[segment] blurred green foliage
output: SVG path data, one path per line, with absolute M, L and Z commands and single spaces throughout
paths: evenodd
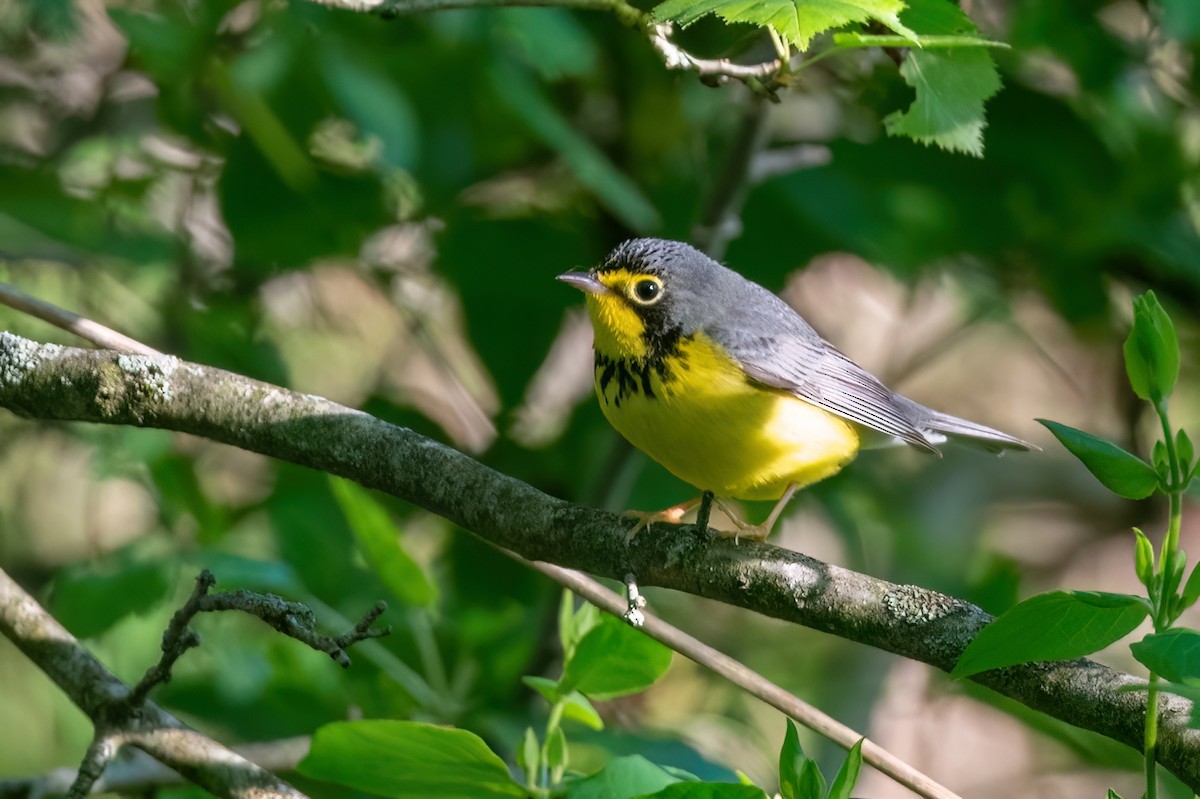
M 571 500 L 618 508 L 659 508 L 686 498 L 689 489 L 620 443 L 586 395 L 536 396 L 536 378 L 578 298 L 551 279 L 569 267 L 592 264 L 621 239 L 641 233 L 688 240 L 705 218 L 754 96 L 737 83 L 710 89 L 692 73 L 668 71 L 645 37 L 608 14 L 559 8 L 468 10 L 381 18 L 304 3 L 144 0 L 116 4 L 0 0 L 0 45 L 9 78 L 0 81 L 0 279 L 181 356 L 333 397 L 472 451 L 500 470 Z M 791 274 L 836 252 L 870 261 L 912 306 L 932 283 L 963 322 L 903 365 L 949 363 L 986 387 L 990 365 L 955 354 L 976 330 L 1001 330 L 1028 355 L 1026 367 L 1004 379 L 1026 390 L 972 406 L 982 422 L 1016 397 L 1054 398 L 1055 407 L 1020 407 L 1007 419 L 1094 413 L 1106 436 L 1126 441 L 1143 433 L 1115 359 L 1054 363 L 1094 345 L 1116 353 L 1128 291 L 1152 285 L 1190 345 L 1200 304 L 1200 59 L 1200 14 L 1189 0 L 1045 3 L 972 3 L 981 34 L 1013 48 L 993 51 L 1003 87 L 987 104 L 982 160 L 885 135 L 913 99 L 913 72 L 878 48 L 846 50 L 805 69 L 769 112 L 724 259 L 751 278 L 779 290 Z M 297 735 L 354 716 L 457 724 L 515 765 L 525 728 L 544 726 L 547 701 L 521 677 L 562 673 L 554 587 L 476 539 L 402 503 L 333 485 L 323 476 L 156 431 L 43 427 L 7 415 L 0 427 L 0 559 L 125 679 L 135 679 L 157 657 L 158 635 L 201 567 L 213 569 L 221 589 L 246 586 L 309 602 L 330 628 L 347 627 L 380 597 L 391 601 L 392 636 L 354 648 L 348 672 L 243 618 L 203 619 L 204 646 L 186 656 L 156 700 L 227 743 Z M 942 461 L 874 452 L 797 503 L 807 533 L 786 542 L 889 579 L 916 582 L 1003 610 L 1026 591 L 1051 585 L 1075 557 L 1158 509 L 1114 504 L 1058 451 L 1017 461 L 952 452 Z M 573 767 L 592 772 L 615 753 L 636 753 L 707 779 L 732 779 L 732 768 L 772 785 L 782 726 L 752 701 L 679 663 L 647 694 L 599 704 L 603 732 L 566 717 Z M 868 729 L 895 663 L 881 654 L 684 597 L 650 592 L 652 608 L 859 729 Z M 0 774 L 26 774 L 77 761 L 89 728 L 7 644 L 0 643 Z M 759 31 L 705 17 L 678 35 L 699 56 L 763 59 L 774 51 Z M 1078 762 L 1113 763 L 1111 747 L 1038 719 Z M 1075 337 L 1064 349 L 1030 338 L 1020 307 Z M 43 340 L 69 337 L 5 309 L 2 327 Z M 873 289 L 847 278 L 819 299 L 830 306 Z M 803 746 L 832 774 L 845 755 L 808 738 Z M 517 433 L 534 405 L 547 435 L 537 440 Z M 20 718 L 45 718 L 36 735 L 22 735 Z M 916 332 L 920 318 L 903 317 L 895 340 Z M 919 399 L 947 407 L 938 381 Z M 345 795 L 293 774 L 310 793 Z M 1002 537 L 1017 528 L 1035 531 L 1014 545 Z M 1195 386 L 1196 367 L 1183 362 L 1181 380 Z M 821 147 L 817 166 L 792 158 Z

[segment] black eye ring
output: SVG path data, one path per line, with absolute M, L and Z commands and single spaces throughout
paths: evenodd
M 661 291 L 661 285 L 656 281 L 648 279 L 644 279 L 636 283 L 634 287 L 634 293 L 637 300 L 645 304 L 649 304 L 659 299 Z

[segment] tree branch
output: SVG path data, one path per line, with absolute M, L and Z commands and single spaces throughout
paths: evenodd
M 642 29 L 649 41 L 668 69 L 695 71 L 707 84 L 716 85 L 731 79 L 740 81 L 757 94 L 777 101 L 776 91 L 782 84 L 785 66 L 779 59 L 748 65 L 738 64 L 726 59 L 708 59 L 695 56 L 672 41 L 673 27 L 669 22 L 655 22 L 650 14 L 642 11 L 624 0 L 309 0 L 319 5 L 357 13 L 373 14 L 386 18 L 410 14 L 450 10 L 507 7 L 553 7 L 612 12 L 625 25 Z
M 135 746 L 209 792 L 227 799 L 303 799 L 304 795 L 268 771 L 193 730 L 152 702 L 142 702 L 133 713 L 128 710 L 129 687 L 112 674 L 7 574 L 0 570 L 0 632 L 51 678 L 96 725 L 95 737 L 81 768 L 70 784 L 76 793 L 90 787 L 111 758 L 116 743 Z M 0 382 L 6 383 L 12 373 L 0 366 Z
M 616 514 L 570 505 L 423 436 L 321 398 L 293 392 L 215 368 L 187 363 L 173 357 L 149 357 L 44 345 L 5 333 L 0 335 L 0 406 L 27 417 L 153 427 L 191 433 L 345 477 L 417 504 L 523 556 L 618 579 L 632 571 L 642 584 L 674 588 L 828 632 L 949 670 L 968 642 L 993 618 L 971 604 L 918 587 L 883 581 L 766 544 L 730 541 L 702 535 L 689 525 L 628 541 Z M 1085 659 L 1032 664 L 980 674 L 975 680 L 1034 709 L 1140 749 L 1145 705 L 1144 681 Z M 1159 761 L 1194 789 L 1200 788 L 1200 730 L 1189 728 L 1192 703 L 1174 695 L 1161 703 Z M 98 686 L 112 686 L 105 671 L 93 678 Z M 95 672 L 86 662 L 80 671 Z

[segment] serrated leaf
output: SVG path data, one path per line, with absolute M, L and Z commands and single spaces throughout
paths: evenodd
M 1062 444 L 1103 484 L 1113 492 L 1128 499 L 1142 499 L 1151 495 L 1158 486 L 1158 475 L 1149 464 L 1113 443 L 1099 437 L 1053 421 L 1038 419 L 1037 421 L 1049 429 Z
M 890 135 L 903 135 L 925 144 L 980 157 L 983 151 L 984 103 L 1000 89 L 1001 84 L 994 60 L 986 48 L 910 49 L 899 71 L 906 83 L 914 89 L 917 98 L 907 110 L 893 113 L 884 119 L 885 128 Z
M 1172 682 L 1183 683 L 1200 679 L 1200 632 L 1186 628 L 1173 628 L 1160 633 L 1153 633 L 1131 645 L 1131 651 L 1135 658 L 1152 672 Z
M 568 799 L 631 799 L 659 791 L 671 784 L 680 783 L 680 778 L 673 775 L 639 755 L 615 758 L 599 771 L 585 779 L 575 782 L 568 786 L 565 795 Z
M 330 723 L 316 730 L 309 753 L 297 767 L 302 774 L 384 796 L 417 799 L 436 797 L 447 799 L 502 799 L 526 796 L 525 792 L 513 781 L 505 764 L 478 736 L 469 731 L 419 722 L 387 720 Z
M 1153 547 L 1144 533 L 1139 528 L 1133 528 L 1136 537 L 1135 544 L 1135 571 L 1142 584 L 1149 588 L 1154 578 L 1154 558 Z
M 1134 313 L 1133 325 L 1124 344 L 1124 354 L 1126 370 L 1131 386 L 1138 397 L 1158 403 L 1169 396 L 1178 377 L 1180 360 L 1178 340 L 1173 322 L 1159 303 L 1153 291 L 1149 291 L 1133 299 Z
M 981 630 L 962 653 L 951 674 L 960 678 L 997 668 L 1033 661 L 1065 660 L 1088 655 L 1118 640 L 1136 628 L 1149 612 L 1144 599 L 1130 595 L 1092 592 L 1056 591 L 1034 596 L 1013 607 Z
M 665 788 L 655 793 L 644 795 L 636 799 L 766 799 L 766 795 L 762 789 L 752 785 L 728 783 L 696 782 L 680 782 Z
M 783 799 L 824 799 L 826 788 L 825 780 L 817 764 L 804 753 L 800 744 L 797 731 L 792 721 L 788 718 L 785 740 L 780 753 L 779 768 L 780 790 Z
M 566 692 L 576 690 L 593 699 L 608 699 L 644 690 L 666 672 L 671 662 L 671 650 L 614 617 L 605 615 L 580 641 L 565 664 L 559 690 Z
M 846 758 L 830 786 L 828 799 L 850 799 L 851 793 L 856 782 L 861 768 L 862 760 L 861 750 L 864 739 L 859 739 L 849 751 Z
M 366 560 L 393 595 L 403 603 L 411 605 L 427 605 L 433 602 L 436 593 L 421 567 L 401 547 L 399 534 L 388 513 L 365 489 L 345 479 L 330 477 L 331 490 Z
M 918 36 L 901 22 L 899 14 L 906 4 L 900 0 L 667 0 L 652 11 L 655 21 L 673 21 L 685 26 L 709 14 L 715 14 L 730 23 L 744 22 L 772 28 L 801 51 L 807 50 L 814 36 L 824 31 L 874 19 L 915 43 Z

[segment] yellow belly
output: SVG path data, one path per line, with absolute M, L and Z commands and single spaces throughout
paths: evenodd
M 596 369 L 595 387 L 605 417 L 628 440 L 682 480 L 722 497 L 753 500 L 778 499 L 791 483 L 802 487 L 836 474 L 857 455 L 860 440 L 852 424 L 788 393 L 752 384 L 723 350 L 702 335 L 683 343 L 679 361 L 668 362 L 665 377 L 652 370 L 623 384 L 619 379 L 602 380 L 603 368 Z

